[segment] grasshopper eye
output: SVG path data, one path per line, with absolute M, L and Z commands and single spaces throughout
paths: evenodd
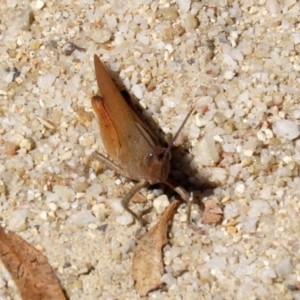
M 149 167 L 156 161 L 160 160 L 160 158 L 155 154 L 157 153 L 151 152 L 147 154 L 146 154 L 143 159 L 143 165 L 148 168 Z
M 147 159 L 150 163 L 154 158 L 158 158 L 159 157 L 155 154 L 157 153 L 151 152 L 149 154 L 148 152 Z

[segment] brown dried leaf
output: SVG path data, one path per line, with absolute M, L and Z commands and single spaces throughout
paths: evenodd
M 0 258 L 4 265 L 11 275 L 20 292 L 22 299 L 39 300 L 64 300 L 66 299 L 63 293 L 51 267 L 48 263 L 47 258 L 32 246 L 22 239 L 13 233 L 5 233 L 4 229 L 0 226 Z
M 223 214 L 222 210 L 218 204 L 215 200 L 208 200 L 205 204 L 205 209 L 203 214 L 202 223 L 204 224 L 208 224 L 217 223 L 221 221 L 223 216 Z
M 146 233 L 139 242 L 135 250 L 133 258 L 132 276 L 136 282 L 135 286 L 137 293 L 141 296 L 146 296 L 151 291 L 159 287 L 164 283 L 160 280 L 164 270 L 162 247 L 168 242 L 167 235 L 168 224 L 176 211 L 181 201 L 176 200 L 170 204 L 157 224 Z

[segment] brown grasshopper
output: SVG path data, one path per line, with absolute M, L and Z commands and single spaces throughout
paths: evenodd
M 92 157 L 102 162 L 111 169 L 124 176 L 130 179 L 138 182 L 125 196 L 122 201 L 122 205 L 126 211 L 133 215 L 135 219 L 144 224 L 144 220 L 130 209 L 128 206 L 131 199 L 141 188 L 158 183 L 165 183 L 177 192 L 181 196 L 184 201 L 188 202 L 188 221 L 189 223 L 192 199 L 186 190 L 169 178 L 171 153 L 170 155 L 170 150 L 180 131 L 193 111 L 192 108 L 167 148 L 161 147 L 157 139 L 144 121 L 139 116 L 135 110 L 130 98 L 121 94 L 104 67 L 97 55 L 94 55 L 94 63 L 97 82 L 101 96 L 97 95 L 92 98 L 92 106 L 98 118 L 99 122 L 102 139 L 109 158 L 108 158 L 97 152 L 92 153 Z

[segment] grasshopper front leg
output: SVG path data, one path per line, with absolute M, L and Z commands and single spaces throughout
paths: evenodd
M 128 207 L 130 201 L 137 192 L 141 189 L 145 187 L 149 186 L 149 185 L 148 181 L 144 180 L 142 180 L 139 182 L 133 187 L 131 189 L 125 196 L 122 200 L 121 203 L 124 209 L 129 213 L 138 221 L 142 224 L 140 225 L 145 225 L 146 221 L 141 217 L 140 217 L 135 213 Z
M 141 189 L 149 185 L 148 181 L 144 180 L 142 180 L 139 182 L 134 186 L 132 188 L 125 196 L 122 200 L 121 203 L 123 208 L 129 213 L 138 221 L 143 225 L 145 225 L 145 220 L 140 217 L 128 207 L 130 201 L 137 192 Z M 91 156 L 91 158 L 98 160 L 104 164 L 110 169 L 114 170 L 117 173 L 122 174 L 122 169 L 117 165 L 113 162 L 103 155 L 97 152 L 93 152 Z

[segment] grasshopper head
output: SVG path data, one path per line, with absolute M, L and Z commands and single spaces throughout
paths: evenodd
M 148 180 L 150 184 L 154 184 L 164 182 L 168 177 L 170 170 L 170 160 L 171 156 L 170 151 L 164 148 L 160 147 L 154 147 L 153 150 L 145 155 L 142 162 L 142 167 L 144 171 L 145 169 L 146 174 L 145 179 L 147 179 Z
M 151 151 L 146 154 L 143 158 L 141 167 L 144 172 L 144 177 L 150 184 L 154 184 L 164 182 L 168 177 L 170 170 L 170 160 L 171 156 L 170 151 L 175 141 L 183 127 L 194 110 L 194 106 L 185 118 L 172 140 L 169 144 L 167 148 L 163 148 L 158 146 L 152 146 L 150 142 L 149 144 Z

